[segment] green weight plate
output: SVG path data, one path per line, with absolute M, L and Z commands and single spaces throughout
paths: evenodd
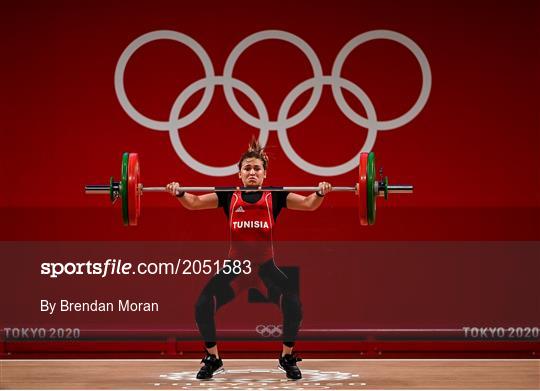
M 386 176 L 383 181 L 384 183 L 384 199 L 387 200 L 388 200 L 388 177 Z
M 376 204 L 375 183 L 376 179 L 375 160 L 375 154 L 371 151 L 368 156 L 367 169 L 367 202 L 368 220 L 368 224 L 371 225 L 375 224 L 376 212 Z
M 125 152 L 122 157 L 121 181 L 120 184 L 120 196 L 122 207 L 122 215 L 123 223 L 125 226 L 129 225 L 129 220 L 128 197 L 128 185 L 127 187 L 128 179 L 128 173 L 129 153 Z

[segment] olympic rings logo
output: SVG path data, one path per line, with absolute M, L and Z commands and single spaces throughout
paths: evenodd
M 336 176 L 350 171 L 357 167 L 360 153 L 370 151 L 374 145 L 378 132 L 396 129 L 412 121 L 421 111 L 427 102 L 430 93 L 432 80 L 429 63 L 423 51 L 413 40 L 398 32 L 387 30 L 373 30 L 358 35 L 346 43 L 335 58 L 330 75 L 324 75 L 320 61 L 308 43 L 292 33 L 280 30 L 265 30 L 250 35 L 237 44 L 226 60 L 223 75 L 216 75 L 210 57 L 199 43 L 189 36 L 179 32 L 167 30 L 159 30 L 144 34 L 131 42 L 121 55 L 117 64 L 114 77 L 115 90 L 120 104 L 129 116 L 139 124 L 152 130 L 169 132 L 171 142 L 180 159 L 193 169 L 208 176 L 228 176 L 237 172 L 236 163 L 223 167 L 210 166 L 200 162 L 191 156 L 181 142 L 179 130 L 193 123 L 202 115 L 209 105 L 216 86 L 222 86 L 227 102 L 233 111 L 242 121 L 260 130 L 259 139 L 262 146 L 266 144 L 270 131 L 277 131 L 280 144 L 288 158 L 303 171 L 319 176 Z M 391 120 L 378 120 L 375 108 L 366 93 L 357 85 L 341 76 L 341 70 L 348 55 L 361 44 L 378 39 L 384 39 L 398 42 L 407 48 L 415 57 L 420 66 L 422 74 L 422 86 L 417 100 L 407 112 Z M 194 82 L 179 93 L 170 111 L 169 120 L 163 121 L 149 118 L 138 111 L 131 103 L 126 94 L 124 83 L 124 73 L 129 59 L 141 46 L 157 40 L 172 40 L 188 46 L 198 57 L 204 69 L 205 77 Z M 294 87 L 287 95 L 282 103 L 278 112 L 277 120 L 270 120 L 267 108 L 257 92 L 247 84 L 233 76 L 235 64 L 242 53 L 250 46 L 260 41 L 273 39 L 288 42 L 302 51 L 310 62 L 313 72 L 313 76 Z M 311 163 L 302 158 L 291 145 L 287 135 L 287 130 L 301 123 L 312 113 L 319 101 L 325 84 L 330 86 L 337 105 L 345 116 L 354 123 L 368 130 L 367 137 L 360 151 L 350 161 L 334 166 L 322 166 Z M 366 117 L 355 112 L 344 99 L 341 89 L 345 89 L 354 95 L 364 106 Z M 306 105 L 295 115 L 289 117 L 289 112 L 296 99 L 309 88 L 313 91 Z M 234 89 L 239 90 L 250 99 L 257 111 L 259 117 L 254 117 L 241 106 L 235 95 Z M 180 116 L 181 110 L 190 97 L 200 90 L 204 90 L 201 100 L 190 113 Z
M 257 325 L 255 329 L 257 333 L 264 337 L 275 337 L 273 338 L 279 337 L 283 334 L 282 325 Z

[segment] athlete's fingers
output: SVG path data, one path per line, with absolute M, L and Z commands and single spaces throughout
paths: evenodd
M 320 192 L 324 195 L 332 190 L 331 185 L 327 182 L 320 182 L 319 184 Z
M 328 182 L 324 182 L 324 194 L 325 194 L 331 191 L 331 186 Z
M 166 190 L 167 192 L 174 196 L 177 194 L 177 188 L 180 187 L 178 183 L 176 182 L 172 182 L 168 184 L 167 183 Z
M 331 192 L 332 190 L 332 185 L 330 183 L 326 182 L 327 192 Z

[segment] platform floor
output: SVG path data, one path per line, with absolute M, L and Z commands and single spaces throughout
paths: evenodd
M 226 372 L 208 381 L 195 380 L 195 374 L 200 365 L 198 360 L 0 360 L 1 389 L 222 389 L 235 390 L 250 389 L 405 389 L 540 389 L 540 360 L 397 360 L 307 359 L 299 364 L 303 373 L 303 379 L 298 381 L 287 380 L 282 372 L 278 370 L 276 360 L 246 360 L 232 359 L 223 361 Z

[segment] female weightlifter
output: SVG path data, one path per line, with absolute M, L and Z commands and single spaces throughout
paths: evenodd
M 215 313 L 221 307 L 235 298 L 243 290 L 253 287 L 266 288 L 268 293 L 268 299 L 280 307 L 283 317 L 283 350 L 278 362 L 278 368 L 284 371 L 289 379 L 301 379 L 301 372 L 296 364 L 301 359 L 292 353 L 296 338 L 302 319 L 302 307 L 298 295 L 289 286 L 288 277 L 274 264 L 272 241 L 272 228 L 282 208 L 307 211 L 316 210 L 322 203 L 325 195 L 333 189 L 328 182 L 319 182 L 320 190 L 306 197 L 298 194 L 286 192 L 272 192 L 256 190 L 262 185 L 267 174 L 268 157 L 256 139 L 252 139 L 247 151 L 242 155 L 238 164 L 239 170 L 239 177 L 245 187 L 254 187 L 253 191 L 244 192 L 236 191 L 211 193 L 202 195 L 197 195 L 178 191 L 180 186 L 176 181 L 167 185 L 167 191 L 178 199 L 183 206 L 190 210 L 198 210 L 222 207 L 229 221 L 231 242 L 229 259 L 251 259 L 252 272 L 248 275 L 216 273 L 202 291 L 195 305 L 196 323 L 205 342 L 206 354 L 202 361 L 202 365 L 197 375 L 197 379 L 210 379 L 215 374 L 224 371 L 222 360 L 219 356 L 216 340 Z

